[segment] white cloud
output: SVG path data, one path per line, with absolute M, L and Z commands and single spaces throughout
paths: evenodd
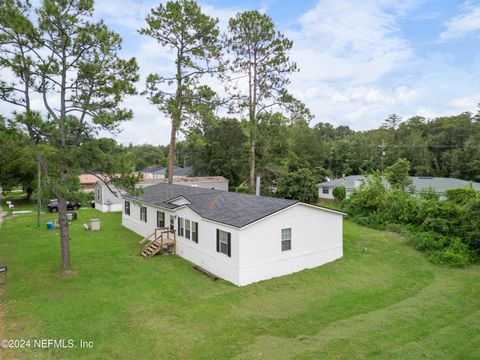
M 288 34 L 295 42 L 293 57 L 303 71 L 298 76 L 313 80 L 331 80 L 346 79 L 362 83 L 376 80 L 389 71 L 399 66 L 402 61 L 411 57 L 412 51 L 407 41 L 396 34 L 398 29 L 395 10 L 381 2 L 373 1 L 364 1 L 360 2 L 351 0 L 343 1 L 323 0 L 300 18 L 300 30 Z
M 459 98 L 455 98 L 451 100 L 448 102 L 448 106 L 458 109 L 472 109 L 476 107 L 480 102 L 480 93 L 479 93 L 472 96 L 463 97 Z
M 464 6 L 464 10 L 458 15 L 449 20 L 445 25 L 446 30 L 439 35 L 442 40 L 447 40 L 459 38 L 463 37 L 480 30 L 480 4 L 472 5 L 468 3 Z
M 292 58 L 299 65 L 300 71 L 292 77 L 292 92 L 305 102 L 316 116 L 315 121 L 328 121 L 337 124 L 346 124 L 358 129 L 374 128 L 384 116 L 405 103 L 419 96 L 419 91 L 406 84 L 386 87 L 377 84 L 384 76 L 404 66 L 413 59 L 414 53 L 408 42 L 399 33 L 398 19 L 413 5 L 408 2 L 397 3 L 389 1 L 364 1 L 360 2 L 352 0 L 341 1 L 329 0 L 322 0 L 299 19 L 299 29 L 287 33 L 294 41 Z

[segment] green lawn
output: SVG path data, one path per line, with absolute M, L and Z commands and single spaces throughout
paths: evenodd
M 175 256 L 144 259 L 137 256 L 139 236 L 120 227 L 120 214 L 103 214 L 90 209 L 79 211 L 80 219 L 71 226 L 71 244 L 72 262 L 77 274 L 69 279 L 55 274 L 59 264 L 59 246 L 58 233 L 36 228 L 34 213 L 6 218 L 0 230 L 0 262 L 9 265 L 9 276 L 6 288 L 0 284 L 3 325 L 0 331 L 6 339 L 69 339 L 94 341 L 94 349 L 50 349 L 10 350 L 0 353 L 0 357 L 20 359 L 61 359 L 74 358 L 97 359 L 226 359 L 469 359 L 480 359 L 480 266 L 474 266 L 463 269 L 453 269 L 430 264 L 397 234 L 368 229 L 345 221 L 345 258 L 318 268 L 240 288 L 221 280 L 214 281 L 193 270 L 191 264 Z M 103 223 L 101 232 L 83 232 L 82 223 L 92 217 L 99 217 Z
M 9 210 L 6 201 L 12 201 L 14 205 L 13 211 L 36 210 L 36 206 L 34 202 L 29 199 L 26 194 L 19 191 L 13 191 L 15 192 L 10 192 L 3 196 L 0 195 L 1 203 L 0 201 L 0 206 L 3 207 L 4 212 L 9 213 Z

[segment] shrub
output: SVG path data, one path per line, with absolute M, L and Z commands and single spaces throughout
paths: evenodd
M 445 194 L 448 201 L 459 205 L 463 205 L 468 203 L 470 201 L 476 197 L 476 191 L 471 188 L 467 188 L 463 189 L 453 189 L 447 190 Z
M 471 262 L 480 261 L 480 193 L 470 189 L 459 189 L 447 191 L 447 200 L 443 201 L 439 200 L 437 194 L 430 190 L 421 192 L 419 196 L 412 195 L 402 190 L 398 187 L 385 188 L 382 178 L 376 173 L 369 177 L 349 198 L 344 200 L 342 205 L 357 223 L 378 229 L 392 228 L 399 230 L 403 233 L 410 232 L 410 239 L 415 248 L 424 253 L 430 261 L 438 264 L 442 263 L 454 266 L 463 266 Z
M 472 251 L 474 251 L 477 256 L 480 257 L 480 197 L 477 196 L 475 199 L 473 199 L 464 206 L 464 210 L 461 215 L 461 224 L 463 225 L 458 227 L 461 232 L 461 235 L 465 244 L 467 244 Z
M 412 235 L 411 240 L 413 243 L 415 248 L 418 250 L 427 252 L 443 250 L 449 244 L 449 240 L 445 236 L 438 234 L 434 232 L 419 232 Z
M 360 187 L 353 192 L 349 198 L 345 200 L 342 204 L 347 211 L 352 212 L 352 214 L 356 214 L 364 216 L 372 214 L 376 212 L 381 208 L 384 201 L 387 190 L 379 173 L 377 172 L 366 178 Z
M 388 191 L 385 195 L 385 201 L 382 202 L 382 208 L 378 209 L 385 214 L 386 218 L 388 218 L 390 222 L 394 223 L 407 224 L 416 224 L 418 221 L 419 206 L 417 201 L 410 195 L 400 190 L 394 190 Z
M 333 190 L 333 195 L 336 201 L 338 202 L 342 202 L 346 197 L 346 190 L 345 186 L 341 185 L 336 187 Z
M 433 231 L 442 234 L 447 235 L 449 232 L 450 227 L 449 225 L 449 221 L 441 218 L 426 218 L 423 222 L 421 226 L 421 229 L 425 231 Z
M 468 265 L 471 261 L 471 253 L 469 252 L 468 247 L 457 238 L 455 238 L 450 244 L 449 246 L 442 250 L 433 251 L 427 254 L 427 258 L 433 263 L 438 264 L 445 264 L 454 267 L 462 267 Z
M 386 219 L 382 215 L 378 213 L 374 213 L 367 216 L 354 216 L 353 219 L 358 224 L 376 229 L 381 229 L 379 230 L 385 229 L 385 226 L 387 223 Z
M 433 187 L 430 187 L 422 189 L 418 192 L 418 198 L 422 200 L 431 201 L 438 201 L 440 197 L 438 193 L 437 194 L 435 190 Z

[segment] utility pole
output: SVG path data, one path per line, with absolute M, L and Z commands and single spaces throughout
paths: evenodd
M 381 175 L 383 175 L 384 169 L 384 164 L 385 150 L 387 145 L 385 143 L 383 138 L 382 141 L 381 145 L 378 145 L 378 146 L 381 150 Z
M 37 161 L 37 227 L 41 228 L 41 209 L 42 205 L 41 182 L 41 168 L 40 163 L 41 162 Z

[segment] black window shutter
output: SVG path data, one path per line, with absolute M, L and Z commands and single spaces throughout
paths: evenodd
M 220 247 L 219 232 L 221 230 L 217 229 L 216 230 L 216 251 L 219 252 L 220 252 Z
M 198 224 L 197 222 L 193 223 L 195 224 L 195 242 L 198 243 L 198 238 L 199 234 L 198 229 Z
M 178 222 L 177 235 L 181 236 L 182 234 L 179 232 L 181 231 L 180 226 L 180 217 L 177 218 Z
M 231 234 L 230 232 L 226 233 L 228 234 L 228 256 L 231 257 Z

